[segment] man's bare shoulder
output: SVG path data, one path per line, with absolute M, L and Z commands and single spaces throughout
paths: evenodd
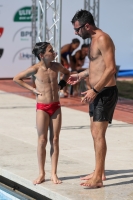
M 113 43 L 112 38 L 106 33 L 102 31 L 100 31 L 97 37 L 97 42 L 100 43 L 109 43 L 107 42 Z
M 102 31 L 100 31 L 97 37 L 97 42 L 99 50 L 100 49 L 104 49 L 113 48 L 111 49 L 115 50 L 115 46 L 111 37 L 106 33 Z

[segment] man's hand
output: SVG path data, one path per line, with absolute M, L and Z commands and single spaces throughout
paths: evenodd
M 80 93 L 83 95 L 86 95 L 82 98 L 81 102 L 90 102 L 88 103 L 94 102 L 92 101 L 96 98 L 97 94 L 92 90 L 94 89 L 89 89 L 91 90 L 88 90 L 84 92 Z
M 35 89 L 37 88 L 34 88 L 33 91 L 34 94 L 37 95 L 41 95 L 42 97 L 42 93 L 40 93 L 40 92 Z
M 74 74 L 70 75 L 70 76 L 67 82 L 68 84 L 73 85 L 78 84 L 76 83 L 80 82 L 80 80 L 78 74 Z

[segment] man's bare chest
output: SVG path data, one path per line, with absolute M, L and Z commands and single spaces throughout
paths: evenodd
M 90 46 L 88 56 L 90 60 L 90 61 L 94 61 L 98 59 L 101 55 L 101 53 L 99 49 L 98 48 L 97 44 L 96 43 L 92 43 Z

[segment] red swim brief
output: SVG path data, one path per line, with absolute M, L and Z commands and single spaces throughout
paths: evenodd
M 41 103 L 37 103 L 36 106 L 37 111 L 38 110 L 42 110 L 46 112 L 48 114 L 50 115 L 48 116 L 52 116 L 55 112 L 57 109 L 61 107 L 60 102 L 54 102 L 52 103 L 47 104 Z

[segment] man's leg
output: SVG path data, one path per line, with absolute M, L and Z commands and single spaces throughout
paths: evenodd
M 81 185 L 85 186 L 89 186 L 90 188 L 101 187 L 103 186 L 102 179 L 102 175 L 104 168 L 105 163 L 106 149 L 106 144 L 105 135 L 108 124 L 108 122 L 106 121 L 102 122 L 92 122 L 92 134 L 94 142 L 95 152 L 95 158 L 96 162 L 95 169 L 93 176 L 89 180 L 84 183 L 81 183 Z
M 88 180 L 93 177 L 94 173 L 93 171 L 92 173 L 91 173 L 84 177 L 81 177 L 81 180 Z M 105 169 L 105 165 L 102 173 L 102 180 L 105 181 L 106 180 Z M 93 121 L 93 117 L 90 117 L 90 128 L 92 134 L 92 127 Z M 94 144 L 94 149 L 96 153 L 95 144 L 94 142 Z
M 46 149 L 47 139 L 47 135 L 49 123 L 49 115 L 45 112 L 41 110 L 37 110 L 36 118 L 36 122 L 38 135 L 38 142 L 37 153 L 38 159 L 39 171 L 39 175 L 37 179 L 32 182 L 35 184 L 39 184 L 45 181 L 45 172 L 44 168 L 46 155 Z
M 57 167 L 59 152 L 59 137 L 61 126 L 61 108 L 57 109 L 55 113 L 52 116 L 50 120 L 50 141 L 51 147 L 50 151 L 51 159 L 52 168 L 51 175 L 51 180 L 56 184 L 60 184 L 62 181 L 58 179 L 57 174 Z

